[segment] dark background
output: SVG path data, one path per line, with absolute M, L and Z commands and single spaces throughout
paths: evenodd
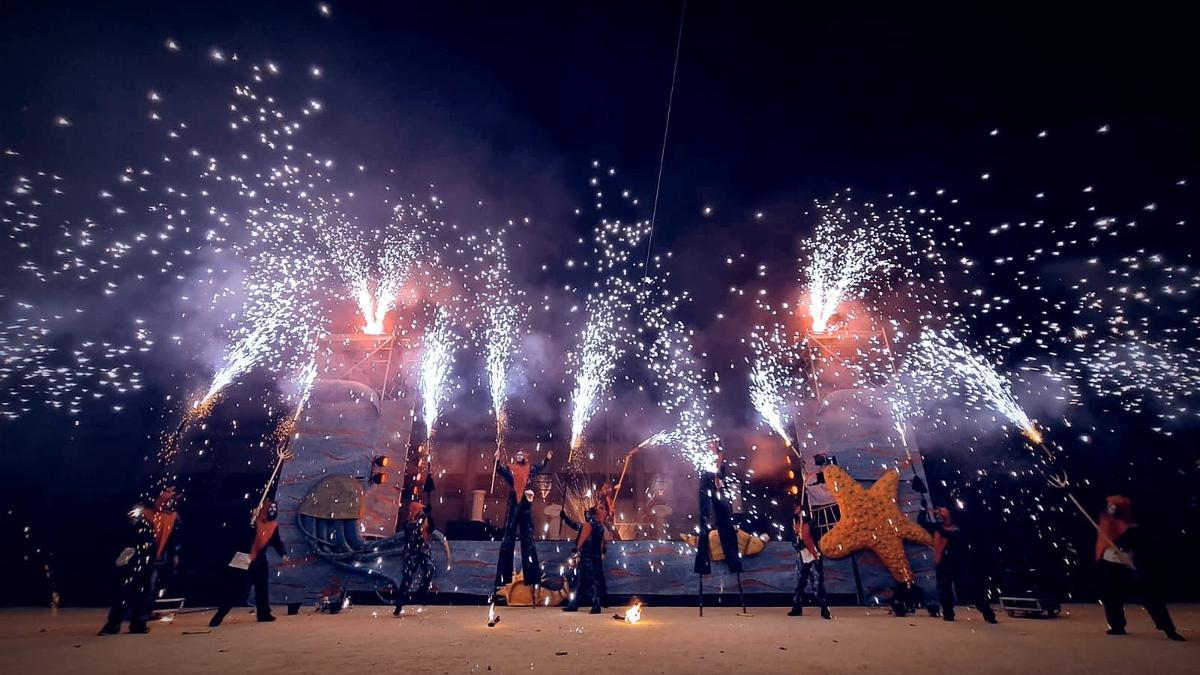
M 1147 5 L 1108 12 L 1095 6 L 939 5 L 883 9 L 868 6 L 693 2 L 688 6 L 654 248 L 674 251 L 675 283 L 707 301 L 689 309 L 714 368 L 741 361 L 740 331 L 716 330 L 716 311 L 746 317 L 724 289 L 753 279 L 756 262 L 772 266 L 771 287 L 791 288 L 798 239 L 812 226 L 804 214 L 810 200 L 850 186 L 866 198 L 937 208 L 949 222 L 977 224 L 962 236 L 978 257 L 1031 248 L 1028 241 L 997 242 L 983 233 L 1003 221 L 1093 219 L 1079 193 L 1082 185 L 1097 184 L 1105 209 L 1144 221 L 1107 251 L 1162 250 L 1187 261 L 1195 247 L 1189 228 L 1174 224 L 1194 214 L 1194 188 L 1174 186 L 1177 179 L 1194 176 L 1200 146 L 1190 25 L 1180 9 Z M 394 182 L 446 194 L 451 218 L 480 220 L 469 205 L 484 199 L 491 218 L 532 217 L 525 251 L 516 254 L 516 278 L 534 289 L 556 285 L 563 279 L 559 262 L 593 223 L 569 212 L 587 204 L 591 159 L 619 168 L 621 180 L 648 201 L 654 189 L 679 13 L 677 3 L 369 4 L 334 3 L 328 19 L 308 3 L 103 4 L 43 2 L 8 6 L 0 39 L 0 144 L 83 185 L 104 185 L 120 167 L 155 156 L 142 125 L 146 89 L 171 87 L 177 100 L 219 108 L 227 78 L 201 57 L 213 45 L 255 60 L 269 58 L 298 73 L 318 63 L 326 75 L 310 84 L 335 111 L 322 120 L 316 145 L 345 163 L 397 167 Z M 0 526 L 5 548 L 6 603 L 46 603 L 45 563 L 68 604 L 104 602 L 115 545 L 106 537 L 153 474 L 159 433 L 174 424 L 167 394 L 180 394 L 173 370 L 159 363 L 120 416 L 97 410 L 76 419 L 42 409 L 0 427 L 0 490 L 6 511 Z M 1195 423 L 1179 422 L 1169 436 L 1148 431 L 1159 419 L 1120 413 L 1111 401 L 1086 401 L 1083 416 L 1095 440 L 1070 450 L 1068 462 L 1090 508 L 1109 490 L 1132 491 L 1182 574 L 1200 552 L 1189 524 L 1199 517 Z M 972 442 L 929 428 L 918 431 L 936 491 L 961 496 L 995 550 L 993 574 L 1020 549 L 1036 549 L 1044 567 L 1089 559 L 1088 526 L 1073 515 L 1026 522 L 1032 482 L 1004 481 L 1004 467 L 1022 454 L 994 433 Z M 184 514 L 194 550 L 211 550 L 245 493 L 262 484 L 262 458 L 244 455 L 259 435 L 228 435 L 193 472 Z M 250 429 L 266 383 L 250 377 L 232 396 L 242 429 Z M 734 391 L 718 399 L 720 421 L 736 429 L 755 423 L 744 396 Z M 1089 598 L 1088 575 L 1073 572 L 1061 589 Z M 715 257 L 742 253 L 747 262 L 716 270 Z M 180 43 L 185 58 L 168 57 L 162 46 L 168 35 Z M 1196 580 L 1181 577 L 1174 594 L 1193 598 Z M 5 271 L 19 254 L 0 245 Z M 72 118 L 69 130 L 51 126 L 58 113 Z M 1151 200 L 1162 206 L 1152 215 L 1140 211 Z M 992 279 L 1000 294 L 1012 280 Z

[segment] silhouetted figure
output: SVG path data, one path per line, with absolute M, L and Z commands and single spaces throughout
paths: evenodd
M 815 577 L 816 597 L 822 618 L 832 619 L 828 606 L 824 583 L 823 557 L 819 547 L 820 530 L 815 527 L 806 504 L 795 506 L 793 520 L 793 528 L 796 535 L 797 567 L 797 584 L 794 592 L 792 609 L 788 612 L 788 616 L 801 616 L 805 600 L 805 590 L 810 580 Z
M 711 555 L 709 541 L 709 535 L 713 528 L 717 529 L 720 543 L 729 572 L 739 574 L 742 570 L 742 565 L 736 531 L 732 518 L 732 508 L 725 493 L 724 482 L 727 472 L 722 450 L 717 441 L 710 441 L 709 448 L 715 459 L 715 471 L 703 471 L 699 477 L 699 514 L 700 528 L 694 572 L 703 575 L 711 574 Z
M 151 584 L 156 546 L 153 526 L 146 516 L 144 504 L 137 504 L 129 513 L 129 529 L 124 535 L 125 548 L 121 552 L 116 561 L 119 577 L 119 591 L 99 635 L 119 634 L 121 623 L 128 618 L 130 634 L 149 633 L 146 618 L 148 588 Z
M 1126 621 L 1123 604 L 1129 591 L 1135 589 L 1140 593 L 1143 604 L 1154 623 L 1170 640 L 1185 641 L 1176 630 L 1161 593 L 1162 577 L 1160 563 L 1152 553 L 1145 533 L 1135 520 L 1131 501 L 1128 497 L 1113 495 L 1106 498 L 1106 509 L 1100 516 L 1095 550 L 1101 586 L 1100 595 L 1109 628 L 1108 635 L 1126 635 Z
M 951 510 L 945 507 L 935 508 L 934 547 L 934 558 L 937 586 L 942 616 L 945 621 L 955 621 L 955 594 L 960 601 L 973 604 L 987 623 L 994 624 L 998 622 L 981 585 L 972 578 L 971 572 L 969 544 L 964 538 L 963 532 L 955 522 Z
M 564 510 L 561 514 L 562 522 L 579 533 L 572 553 L 577 555 L 578 584 L 575 592 L 570 595 L 567 606 L 563 611 L 576 612 L 581 598 L 588 598 L 591 606 L 590 614 L 601 614 L 605 588 L 603 564 L 603 556 L 607 515 L 604 506 L 587 509 L 583 523 L 575 522 Z
M 403 607 L 411 598 L 412 589 L 415 581 L 417 592 L 426 593 L 431 589 L 434 568 L 430 543 L 435 535 L 432 529 L 430 507 L 418 501 L 408 503 L 408 516 L 403 528 L 405 536 L 403 568 L 400 584 L 396 590 L 394 615 L 398 616 L 403 612 Z
M 275 501 L 269 501 L 258 510 L 246 553 L 239 552 L 235 559 L 243 555 L 248 556 L 240 562 L 249 562 L 245 570 L 232 564 L 226 568 L 227 582 L 227 596 L 209 623 L 210 628 L 219 626 L 232 607 L 240 604 L 245 597 L 248 583 L 254 587 L 257 620 L 261 622 L 275 621 L 275 617 L 271 614 L 268 585 L 269 569 L 266 553 L 267 546 L 274 548 L 281 558 L 287 555 L 278 532 L 278 507 Z
M 153 528 L 155 541 L 154 561 L 151 580 L 147 587 L 147 598 L 145 608 L 148 613 L 153 609 L 155 600 L 163 595 L 169 585 L 173 584 L 179 572 L 181 564 L 181 522 L 176 509 L 177 503 L 176 489 L 171 485 L 162 490 L 155 502 L 146 508 L 145 515 Z

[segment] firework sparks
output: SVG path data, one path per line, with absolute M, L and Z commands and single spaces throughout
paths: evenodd
M 442 407 L 448 395 L 447 386 L 457 340 L 453 331 L 449 312 L 440 306 L 436 311 L 433 322 L 425 334 L 423 342 L 424 351 L 420 367 L 420 381 L 422 397 L 422 407 L 427 439 L 432 439 Z
M 587 423 L 598 408 L 603 394 L 607 391 L 618 354 L 612 338 L 615 331 L 614 323 L 616 318 L 610 303 L 602 296 L 592 303 L 588 321 L 580 337 L 581 344 L 577 353 L 577 367 L 575 371 L 575 383 L 571 396 L 571 451 L 574 456 L 582 446 L 584 431 Z
M 796 361 L 792 353 L 796 341 L 789 339 L 780 326 L 776 325 L 769 332 L 759 328 L 751 336 L 754 359 L 750 375 L 749 393 L 752 405 L 769 427 L 790 447 L 792 444 L 785 421 L 788 415 L 787 397 L 800 390 L 801 384 L 795 374 Z
M 820 215 L 814 236 L 807 244 L 809 256 L 805 272 L 807 280 L 807 305 L 814 333 L 822 333 L 828 330 L 836 312 L 843 303 L 860 298 L 873 282 L 897 267 L 897 254 L 906 240 L 904 220 L 896 210 L 881 216 L 868 206 L 861 213 L 830 204 L 818 203 Z
M 363 320 L 362 331 L 370 336 L 384 334 L 386 316 L 395 307 L 401 296 L 404 285 L 413 274 L 418 261 L 427 254 L 427 245 L 421 227 L 427 224 L 421 211 L 401 204 L 393 208 L 393 218 L 387 226 L 367 236 L 340 216 L 320 215 L 318 232 L 323 243 L 331 253 L 331 257 L 357 306 Z M 325 222 L 332 217 L 333 223 Z
M 675 427 L 660 438 L 665 444 L 669 441 L 699 471 L 710 472 L 717 471 L 716 458 L 708 447 L 713 437 L 709 398 L 709 390 L 704 371 L 694 353 L 693 332 L 685 328 L 681 321 L 671 316 L 680 301 L 686 300 L 685 295 L 665 303 L 649 307 L 646 316 L 646 325 L 658 334 L 648 350 L 647 364 L 660 391 L 659 407 L 666 413 L 675 416 L 677 422 Z
M 525 308 L 516 298 L 516 293 L 512 285 L 503 235 L 503 231 L 487 242 L 481 255 L 487 263 L 481 275 L 483 284 L 481 299 L 484 304 L 484 361 L 489 383 L 489 391 L 497 426 L 497 443 L 499 444 L 506 418 L 505 409 L 510 371 L 515 354 L 516 339 L 525 315 Z
M 1018 403 L 1012 393 L 1010 383 L 985 358 L 962 343 L 951 331 L 926 330 L 913 346 L 901 374 L 901 380 L 909 392 L 923 400 L 934 398 L 945 399 L 955 395 L 967 404 L 979 407 L 989 407 L 1006 418 L 1015 425 L 1033 442 L 1041 444 L 1042 438 L 1035 425 Z

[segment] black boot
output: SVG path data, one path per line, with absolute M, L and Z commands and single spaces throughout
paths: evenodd
M 822 607 L 820 611 L 821 618 L 827 620 L 831 620 L 832 618 L 831 614 L 827 607 Z
M 803 611 L 801 606 L 793 606 L 787 615 L 793 617 L 802 616 Z

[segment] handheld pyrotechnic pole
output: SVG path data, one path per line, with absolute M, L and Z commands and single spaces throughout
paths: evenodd
M 282 424 L 280 429 L 277 433 L 279 437 L 276 453 L 276 460 L 272 472 L 265 484 L 257 505 L 251 516 L 251 525 L 253 525 L 256 518 L 264 505 L 272 485 L 279 475 L 283 463 L 294 456 L 290 449 L 292 441 L 296 434 L 296 424 L 303 407 L 299 405 L 292 416 Z
M 1070 483 L 1065 472 L 1060 470 L 1060 475 L 1046 475 L 1046 481 L 1051 486 L 1063 490 L 1068 499 L 1091 525 L 1105 542 L 1116 551 L 1118 556 L 1133 568 L 1133 562 L 1131 558 L 1120 549 L 1109 535 L 1102 529 L 1097 521 L 1086 509 L 1070 490 Z M 1041 450 L 1048 463 L 1057 464 L 1055 453 L 1047 447 L 1042 434 L 1035 429 L 1024 429 L 1024 435 Z
M 643 446 L 639 445 L 632 449 L 625 455 L 623 468 L 613 491 L 612 496 L 612 504 L 607 505 L 610 512 L 609 516 L 614 516 L 616 502 L 618 497 L 628 470 L 631 459 Z
M 505 425 L 506 419 L 506 415 L 503 406 L 497 411 L 496 422 L 496 448 L 497 454 L 494 459 L 493 471 L 491 478 L 491 483 L 489 489 L 489 494 L 493 494 L 496 476 L 498 469 L 499 454 L 502 447 L 502 431 Z

